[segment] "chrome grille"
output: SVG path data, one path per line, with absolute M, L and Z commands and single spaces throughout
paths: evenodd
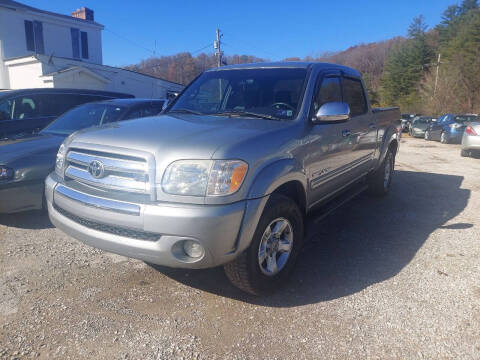
M 74 149 L 70 149 L 67 155 L 66 160 L 65 177 L 99 188 L 146 194 L 150 193 L 149 179 L 149 168 L 147 160 L 139 157 L 131 157 L 112 153 L 98 152 L 88 150 Z M 92 172 L 89 168 L 94 162 L 102 166 L 101 176 Z

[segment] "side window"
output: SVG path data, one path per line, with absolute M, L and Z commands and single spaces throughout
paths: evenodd
M 361 82 L 358 80 L 348 78 L 344 78 L 343 82 L 344 96 L 344 101 L 349 105 L 350 109 L 350 116 L 353 117 L 364 114 L 368 111 L 366 100 Z
M 316 113 L 320 107 L 324 104 L 328 102 L 342 102 L 341 86 L 339 77 L 327 77 L 322 80 L 321 85 L 314 99 L 314 112 Z
M 37 117 L 39 112 L 39 107 L 37 102 L 34 96 L 25 96 L 23 97 L 19 97 L 14 99 L 13 108 L 13 114 L 12 119 L 17 120 L 23 120 Z
M 3 121 L 12 120 L 12 109 L 13 111 L 12 105 L 13 101 L 9 100 L 5 100 L 0 102 L 0 122 Z
M 33 51 L 39 54 L 45 54 L 44 48 L 43 33 L 43 26 L 42 22 L 38 21 L 32 21 L 26 20 L 24 21 L 26 40 L 26 47 L 28 51 Z

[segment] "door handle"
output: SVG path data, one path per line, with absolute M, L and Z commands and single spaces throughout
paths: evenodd
M 375 129 L 376 128 L 376 124 L 374 123 L 370 123 L 369 126 L 370 129 Z
M 351 131 L 349 130 L 343 130 L 342 132 L 342 136 L 345 137 L 349 137 L 351 135 Z

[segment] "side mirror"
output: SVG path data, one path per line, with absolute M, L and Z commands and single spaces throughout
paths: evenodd
M 329 102 L 322 105 L 318 110 L 315 116 L 315 118 L 311 121 L 315 124 L 320 124 L 326 122 L 343 122 L 347 121 L 350 117 L 350 109 L 348 104 L 343 102 Z

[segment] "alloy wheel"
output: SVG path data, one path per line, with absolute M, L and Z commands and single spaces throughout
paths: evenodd
M 286 265 L 293 248 L 293 228 L 289 221 L 285 218 L 276 218 L 266 228 L 261 239 L 258 251 L 258 261 L 262 273 L 268 276 L 273 276 L 279 273 Z

